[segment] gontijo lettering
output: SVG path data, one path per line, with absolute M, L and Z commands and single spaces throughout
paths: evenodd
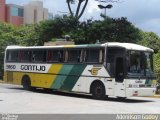
M 45 71 L 46 69 L 46 67 L 44 66 L 30 65 L 21 65 L 21 70 L 32 71 Z

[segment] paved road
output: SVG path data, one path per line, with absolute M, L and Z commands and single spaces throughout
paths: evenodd
M 90 97 L 92 96 L 85 95 L 81 95 L 65 93 L 57 92 L 47 92 L 43 90 L 37 90 L 33 92 L 23 90 L 21 86 L 14 85 L 2 84 L 0 82 L 0 113 L 16 113 L 14 114 L 23 113 L 39 113 L 39 114 L 43 113 L 47 113 L 51 114 L 56 113 L 85 113 L 83 114 L 90 113 L 108 113 L 106 114 L 113 113 L 143 113 L 160 113 L 160 98 L 156 98 L 136 97 L 127 99 L 122 101 L 115 98 L 109 98 L 105 100 L 101 101 L 102 100 L 94 100 Z

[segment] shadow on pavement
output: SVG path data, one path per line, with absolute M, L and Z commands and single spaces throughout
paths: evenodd
M 44 89 L 46 90 L 42 89 L 35 89 L 29 92 L 39 93 L 46 94 L 52 94 L 62 96 L 71 97 L 78 98 L 89 99 L 94 100 L 91 95 L 82 93 L 72 93 L 66 92 L 56 91 L 49 89 Z M 102 100 L 98 100 L 101 101 L 107 101 L 105 102 L 109 101 L 114 102 L 112 101 L 117 102 L 132 103 L 143 103 L 150 102 L 154 102 L 156 101 L 149 100 L 145 100 L 145 97 L 144 100 L 137 99 L 133 98 L 135 99 L 129 98 L 130 99 L 118 98 L 106 97 L 106 99 Z M 22 88 L 16 87 L 12 88 L 8 88 L 10 89 L 21 90 L 26 91 Z
M 59 96 L 73 97 L 78 98 L 89 99 L 94 100 L 91 95 L 82 93 L 72 93 L 57 91 L 49 90 L 37 89 L 32 92 L 34 92 L 48 94 L 61 95 Z M 116 98 L 106 97 L 106 99 L 104 100 L 98 100 L 101 101 L 109 101 L 113 102 L 111 101 L 117 102 L 132 103 L 140 103 L 151 102 L 155 102 L 151 100 L 143 100 L 135 99 L 129 98 L 131 99 Z

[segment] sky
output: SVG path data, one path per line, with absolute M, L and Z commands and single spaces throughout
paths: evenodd
M 154 32 L 160 36 L 160 0 L 119 0 L 122 2 L 116 3 L 107 3 L 102 5 L 112 4 L 113 6 L 113 8 L 111 9 L 107 9 L 106 13 L 108 17 L 109 16 L 114 18 L 123 17 L 127 17 L 127 18 L 132 24 L 146 32 Z M 40 0 L 38 1 L 43 1 L 43 5 L 44 7 L 49 9 L 49 12 L 53 13 L 53 15 L 58 14 L 62 15 L 62 12 L 68 13 L 68 9 L 67 7 L 66 0 Z M 92 18 L 93 20 L 102 19 L 100 16 L 100 13 L 104 13 L 104 10 L 100 10 L 97 5 L 100 5 L 94 0 L 89 0 L 89 2 L 88 4 L 85 12 L 81 19 L 82 20 L 84 20 Z M 31 0 L 6 0 L 7 3 L 17 4 L 21 5 L 26 4 L 30 1 L 33 1 Z M 72 6 L 74 12 L 74 6 Z

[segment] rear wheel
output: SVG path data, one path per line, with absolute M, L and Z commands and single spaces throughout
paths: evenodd
M 28 76 L 24 76 L 22 79 L 22 85 L 24 90 L 31 90 L 32 86 L 31 88 L 31 82 L 29 77 Z
M 95 99 L 101 100 L 105 98 L 105 88 L 103 84 L 104 83 L 96 82 L 92 84 L 94 85 L 91 86 L 91 88 L 92 97 Z

